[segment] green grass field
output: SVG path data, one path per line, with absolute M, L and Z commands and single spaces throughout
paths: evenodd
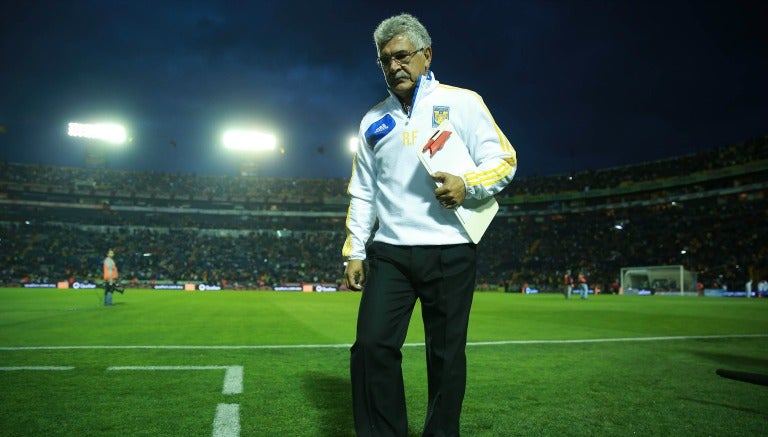
M 353 436 L 348 360 L 359 298 L 357 293 L 188 292 L 135 290 L 115 295 L 113 308 L 101 306 L 101 290 L 38 290 L 0 289 L 0 436 L 126 436 Z M 561 296 L 477 293 L 473 309 L 468 346 L 469 374 L 462 423 L 463 436 L 752 436 L 768 434 L 768 387 L 721 378 L 714 373 L 718 368 L 768 374 L 768 299 L 610 296 L 596 296 L 587 301 L 565 300 Z M 414 317 L 403 355 L 411 434 L 419 436 L 425 413 L 426 391 L 423 336 L 420 318 Z

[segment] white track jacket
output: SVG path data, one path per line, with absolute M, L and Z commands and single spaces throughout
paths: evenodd
M 406 114 L 396 96 L 390 92 L 390 96 L 370 110 L 361 121 L 358 138 L 358 147 L 348 188 L 350 201 L 346 222 L 347 237 L 341 253 L 347 259 L 366 259 L 365 246 L 378 219 L 379 225 L 373 240 L 396 245 L 439 245 L 471 243 L 453 210 L 443 208 L 435 198 L 435 183 L 419 161 L 415 148 L 421 149 L 438 125 L 449 118 L 457 134 L 464 141 L 477 167 L 461 176 L 467 189 L 467 198 L 481 199 L 498 193 L 512 180 L 517 168 L 516 152 L 494 121 L 482 98 L 473 91 L 440 84 L 431 71 L 419 79 L 414 95 L 410 114 Z

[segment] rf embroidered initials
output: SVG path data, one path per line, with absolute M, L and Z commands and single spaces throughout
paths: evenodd
M 402 136 L 402 140 L 403 146 L 413 146 L 415 143 L 416 139 L 418 136 L 418 130 L 414 130 L 410 131 L 403 131 Z

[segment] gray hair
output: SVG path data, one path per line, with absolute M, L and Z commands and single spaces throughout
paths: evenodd
M 419 49 L 431 46 L 432 42 L 428 32 L 419 20 L 410 14 L 402 13 L 402 14 L 385 19 L 378 25 L 373 34 L 373 36 L 377 51 L 385 44 L 398 35 L 404 35 L 413 43 L 415 48 Z

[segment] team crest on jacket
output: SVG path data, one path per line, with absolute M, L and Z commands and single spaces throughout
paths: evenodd
M 433 110 L 432 127 L 435 128 L 439 126 L 442 122 L 449 119 L 449 106 L 433 106 Z

